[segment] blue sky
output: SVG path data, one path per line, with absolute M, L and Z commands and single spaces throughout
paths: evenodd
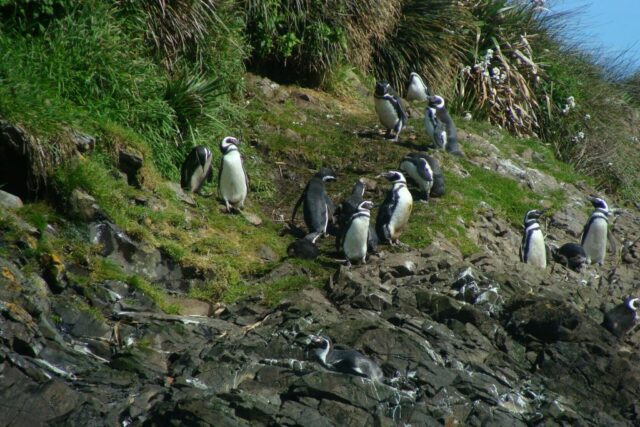
M 610 56 L 614 56 L 627 49 L 632 49 L 625 56 L 636 61 L 636 69 L 640 64 L 640 0 L 552 0 L 549 4 L 552 11 L 576 10 L 580 11 L 576 16 L 572 16 L 569 20 L 571 24 L 570 34 L 586 44 L 587 49 L 601 47 Z

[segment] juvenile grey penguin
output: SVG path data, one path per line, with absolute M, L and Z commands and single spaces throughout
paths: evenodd
M 212 152 L 206 147 L 200 145 L 192 148 L 181 166 L 181 186 L 184 190 L 196 193 L 200 191 L 205 181 L 211 182 L 212 180 L 211 166 L 212 162 Z
M 545 211 L 539 210 L 530 210 L 525 214 L 524 221 L 524 228 L 522 242 L 520 249 L 520 257 L 522 262 L 534 265 L 541 268 L 546 268 L 546 248 L 542 231 L 539 224 L 538 219 L 543 213 Z
M 624 302 L 616 306 L 605 314 L 602 326 L 604 327 L 617 337 L 622 337 L 634 327 L 638 321 L 638 312 L 640 309 L 640 298 L 635 298 L 627 297 Z
M 372 360 L 356 350 L 352 349 L 334 349 L 331 341 L 329 337 L 318 335 L 311 335 L 311 341 L 310 345 L 314 348 L 314 353 L 318 360 L 327 368 L 338 372 L 350 374 L 369 378 L 376 381 L 382 381 L 385 377 L 380 367 Z
M 231 212 L 232 207 L 242 209 L 248 192 L 248 181 L 246 173 L 244 169 L 242 159 L 238 147 L 240 141 L 234 137 L 228 136 L 223 139 L 220 145 L 220 149 L 222 153 L 218 176 L 218 190 L 219 194 L 226 206 L 227 212 Z
M 600 198 L 589 196 L 588 198 L 593 205 L 594 209 L 584 228 L 581 240 L 581 244 L 587 256 L 587 262 L 591 264 L 596 263 L 602 266 L 605 258 L 607 245 L 608 227 L 608 219 L 609 211 L 606 202 Z
M 438 161 L 433 157 L 421 152 L 414 152 L 406 155 L 402 160 L 400 164 L 400 170 L 405 173 L 411 180 L 415 182 L 424 194 L 427 200 L 429 196 L 438 197 L 444 195 L 445 191 L 444 181 L 444 177 Z M 429 175 L 431 178 L 429 181 Z
M 378 238 L 383 242 L 388 242 L 392 244 L 398 244 L 400 236 L 407 224 L 411 213 L 413 202 L 413 198 L 407 187 L 405 177 L 401 172 L 395 171 L 389 171 L 378 176 L 383 177 L 393 184 L 378 212 L 376 220 L 376 230 Z
M 347 265 L 351 265 L 352 262 L 357 263 L 365 263 L 366 259 L 370 229 L 370 211 L 373 207 L 373 203 L 369 201 L 362 201 L 358 206 L 357 211 L 353 213 L 345 228 L 342 246 L 343 251 L 347 259 Z
M 326 192 L 325 182 L 336 180 L 334 173 L 330 168 L 321 168 L 309 181 L 294 208 L 291 221 L 293 223 L 300 204 L 303 204 L 304 221 L 308 229 L 309 233 L 319 233 L 319 235 L 327 236 L 328 223 L 332 220 L 334 206 Z
M 425 111 L 425 117 L 424 122 L 426 131 L 428 135 L 434 142 L 436 148 L 443 149 L 452 154 L 458 156 L 463 156 L 458 144 L 457 131 L 455 124 L 446 109 L 444 98 L 438 95 L 428 97 L 428 104 Z
M 377 82 L 374 94 L 374 102 L 376 112 L 382 124 L 387 130 L 386 138 L 390 138 L 392 130 L 395 134 L 393 142 L 397 142 L 401 131 L 407 120 L 407 116 L 398 97 L 395 94 L 389 83 L 385 81 Z
M 424 82 L 420 76 L 416 73 L 412 72 L 409 78 L 409 82 L 407 88 L 407 92 L 406 99 L 409 101 L 427 101 L 429 94 L 426 86 Z
M 558 248 L 553 248 L 551 252 L 554 260 L 555 261 L 577 272 L 581 270 L 582 266 L 586 263 L 587 257 L 585 252 L 581 245 L 574 243 L 567 243 Z

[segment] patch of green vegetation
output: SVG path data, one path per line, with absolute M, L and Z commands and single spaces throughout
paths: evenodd
M 150 298 L 151 298 L 156 305 L 167 314 L 180 314 L 179 305 L 166 303 L 166 292 L 150 282 L 138 275 L 132 275 L 126 278 L 126 283 L 143 293 Z

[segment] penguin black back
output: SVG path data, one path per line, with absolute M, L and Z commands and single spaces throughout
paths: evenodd
M 582 246 L 576 243 L 567 243 L 558 248 L 552 250 L 553 260 L 575 271 L 580 271 L 582 267 L 586 262 L 587 258 L 586 254 Z
M 187 191 L 198 192 L 202 187 L 205 181 L 211 182 L 213 178 L 211 167 L 212 155 L 210 151 L 207 147 L 200 145 L 193 147 L 185 159 L 181 167 L 181 187 Z
M 638 310 L 640 310 L 640 298 L 635 298 L 627 297 L 624 302 L 616 306 L 605 314 L 602 326 L 604 327 L 617 337 L 621 338 L 635 326 L 638 321 Z
M 405 158 L 424 158 L 429 165 L 432 173 L 433 184 L 429 196 L 432 197 L 442 197 L 445 193 L 445 187 L 444 176 L 441 168 L 437 159 L 431 156 L 424 152 L 414 152 L 406 155 Z
M 335 174 L 330 168 L 321 168 L 310 180 L 307 184 L 302 194 L 295 205 L 292 215 L 292 222 L 293 222 L 300 204 L 303 204 L 303 212 L 305 223 L 310 233 L 319 233 L 326 235 L 329 222 L 332 217 L 334 208 L 330 198 L 326 193 L 325 182 L 335 180 Z

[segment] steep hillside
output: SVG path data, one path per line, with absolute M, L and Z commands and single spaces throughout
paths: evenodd
M 216 183 L 204 187 L 204 196 L 185 194 L 176 183 L 164 178 L 146 145 L 116 127 L 101 128 L 96 141 L 89 132 L 70 132 L 67 150 L 57 172 L 41 183 L 43 198 L 23 204 L 3 192 L 0 207 L 0 402 L 0 425 L 148 425 L 636 425 L 640 420 L 640 369 L 635 362 L 640 352 L 640 335 L 633 332 L 619 340 L 600 325 L 605 312 L 628 295 L 639 296 L 640 213 L 632 208 L 619 210 L 609 219 L 616 245 L 602 266 L 589 266 L 578 274 L 554 262 L 543 271 L 518 261 L 523 214 L 529 209 L 548 208 L 541 224 L 549 243 L 577 242 L 592 209 L 585 197 L 596 192 L 592 181 L 555 159 L 555 149 L 534 139 L 516 138 L 485 123 L 456 118 L 464 159 L 434 151 L 445 173 L 446 195 L 416 204 L 400 247 L 381 246 L 365 265 L 345 268 L 331 236 L 319 241 L 321 256 L 311 261 L 286 257 L 286 246 L 304 233 L 304 223 L 287 224 L 293 207 L 310 176 L 321 166 L 334 167 L 338 180 L 327 188 L 336 203 L 347 195 L 358 177 L 367 177 L 366 197 L 379 206 L 389 185 L 375 176 L 398 165 L 403 155 L 427 147 L 419 104 L 410 107 L 410 125 L 396 145 L 384 139 L 372 106 L 371 82 L 349 73 L 337 94 L 281 84 L 247 73 L 241 111 L 227 133 L 238 135 L 252 187 L 244 214 L 227 215 L 216 197 Z M 324 369 L 309 352 L 309 335 L 319 333 L 363 352 L 381 365 L 386 381 L 380 383 Z M 7 189 L 19 189 L 39 172 L 33 163 L 40 140 L 12 121 L 0 122 L 4 164 L 25 165 L 3 176 Z M 218 137 L 202 138 L 219 160 Z

